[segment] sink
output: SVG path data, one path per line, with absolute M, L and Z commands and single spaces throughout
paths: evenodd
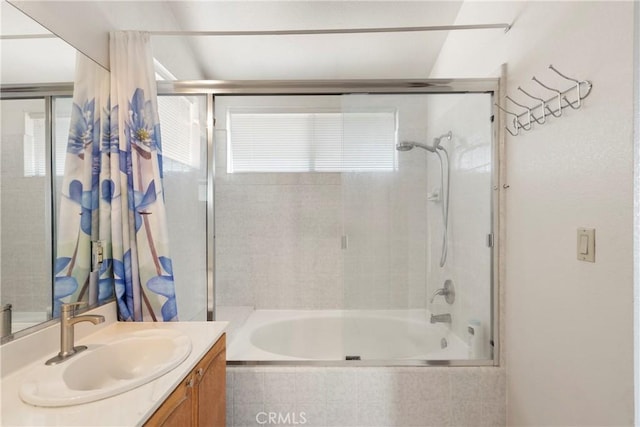
M 191 340 L 180 332 L 164 329 L 138 330 L 105 342 L 93 344 L 87 343 L 88 349 L 59 365 L 47 366 L 43 364 L 37 367 L 21 385 L 19 393 L 24 402 L 37 406 L 56 407 L 80 404 L 102 399 L 122 393 L 147 383 L 165 374 L 180 364 L 191 353 Z

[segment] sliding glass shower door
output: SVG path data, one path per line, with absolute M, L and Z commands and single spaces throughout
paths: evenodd
M 492 249 L 489 244 L 492 231 L 492 143 L 491 96 L 487 94 L 423 94 L 377 95 L 363 94 L 342 96 L 342 108 L 344 115 L 343 152 L 361 159 L 359 163 L 349 160 L 351 164 L 341 173 L 344 277 L 343 281 L 345 314 L 354 318 L 349 323 L 354 332 L 346 336 L 345 348 L 362 348 L 363 354 L 347 354 L 365 359 L 491 359 L 492 314 Z M 365 114 L 374 122 L 364 126 Z
M 170 246 L 174 272 L 179 320 L 184 321 L 203 321 L 207 320 L 207 173 L 207 153 L 206 96 L 171 95 L 158 97 L 158 104 L 161 127 L 165 197 Z

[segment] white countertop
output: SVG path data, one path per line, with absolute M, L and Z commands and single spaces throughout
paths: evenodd
M 2 377 L 0 422 L 2 426 L 131 426 L 143 424 L 155 411 L 181 381 L 222 335 L 227 325 L 227 322 L 196 322 L 136 323 L 114 322 L 92 334 L 77 340 L 77 344 L 88 344 L 105 341 L 117 335 L 145 329 L 167 329 L 178 330 L 191 338 L 192 350 L 188 357 L 174 369 L 155 380 L 125 393 L 101 400 L 73 406 L 54 408 L 35 407 L 25 403 L 20 398 L 18 392 L 21 384 L 35 364 L 42 364 L 59 350 L 57 349 L 49 352 L 31 364 L 20 367 L 12 372 L 8 372 Z M 6 350 L 3 354 L 3 359 L 8 358 Z

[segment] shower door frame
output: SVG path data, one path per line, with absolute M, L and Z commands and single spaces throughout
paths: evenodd
M 158 95 L 207 95 L 207 306 L 207 321 L 215 320 L 215 185 L 215 151 L 216 145 L 214 116 L 216 95 L 252 96 L 267 95 L 325 95 L 372 94 L 490 94 L 492 98 L 492 114 L 490 118 L 492 127 L 491 216 L 492 227 L 487 244 L 491 250 L 490 286 L 491 292 L 490 310 L 492 318 L 491 341 L 493 345 L 492 359 L 483 360 L 390 360 L 360 361 L 240 361 L 228 362 L 229 365 L 260 365 L 355 366 L 500 366 L 501 355 L 500 312 L 500 286 L 503 270 L 501 261 L 503 228 L 500 218 L 504 208 L 503 192 L 507 187 L 504 183 L 504 133 L 501 125 L 505 116 L 494 106 L 504 89 L 505 71 L 503 67 L 501 78 L 447 79 L 405 79 L 357 80 L 259 80 L 234 81 L 226 80 L 158 81 Z

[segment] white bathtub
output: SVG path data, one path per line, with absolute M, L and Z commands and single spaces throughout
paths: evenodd
M 395 360 L 399 359 L 442 360 L 467 359 L 467 345 L 451 332 L 448 326 L 440 324 L 430 324 L 428 320 L 429 313 L 423 310 L 257 310 L 252 312 L 242 327 L 238 328 L 229 339 L 227 358 L 231 361 L 309 360 L 344 360 L 349 357 L 357 357 L 363 360 Z
M 12 334 L 17 332 L 31 327 L 37 325 L 50 319 L 49 313 L 45 312 L 12 312 L 12 325 L 11 323 Z

